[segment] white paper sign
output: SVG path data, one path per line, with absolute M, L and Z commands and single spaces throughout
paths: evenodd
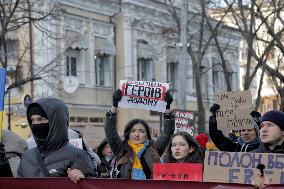
M 82 149 L 83 149 L 82 140 L 82 138 L 77 138 L 79 139 L 73 139 L 69 140 L 69 144 L 70 143 L 76 147 Z
M 130 108 L 137 108 L 147 110 L 151 110 L 161 112 L 165 112 L 167 103 L 164 100 L 165 94 L 166 92 L 169 88 L 169 83 L 156 82 L 142 81 L 131 81 L 121 80 L 120 83 L 120 88 L 122 91 L 122 99 L 119 103 L 118 105 L 119 107 Z

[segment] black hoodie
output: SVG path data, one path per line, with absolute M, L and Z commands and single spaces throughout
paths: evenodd
M 68 168 L 73 169 L 80 169 L 85 176 L 94 176 L 95 174 L 94 167 L 88 154 L 84 151 L 80 149 L 75 147 L 68 142 L 68 135 L 69 115 L 68 110 L 66 106 L 61 100 L 54 98 L 41 98 L 28 106 L 27 111 L 27 118 L 30 125 L 31 125 L 31 121 L 29 115 L 30 110 L 34 106 L 39 106 L 43 109 L 47 116 L 49 123 L 49 131 L 47 137 L 44 139 L 40 139 L 35 136 L 34 137 L 37 144 L 37 148 L 32 148 L 26 151 L 23 156 L 18 169 L 18 175 L 21 177 L 44 177 L 43 172 L 39 165 L 39 162 L 36 157 L 36 151 L 39 151 L 44 161 L 44 165 L 48 171 L 50 176 L 58 177 L 62 177 L 67 176 L 67 172 Z

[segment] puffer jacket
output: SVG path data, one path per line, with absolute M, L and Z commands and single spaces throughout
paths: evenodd
M 134 157 L 134 153 L 128 144 L 126 140 L 122 141 L 121 140 L 116 129 L 117 115 L 111 113 L 107 113 L 106 117 L 105 130 L 106 137 L 109 144 L 117 160 L 117 164 L 119 171 L 118 177 L 121 178 L 131 179 L 132 164 Z M 140 160 L 147 179 L 152 178 L 153 164 L 155 162 L 160 162 L 160 157 L 163 153 L 174 131 L 175 122 L 173 114 L 164 114 L 164 126 L 163 131 L 154 143 L 152 139 L 149 146 L 143 154 Z
M 39 162 L 37 158 L 37 152 L 39 152 L 42 159 L 47 170 L 49 174 L 45 176 L 58 177 L 63 177 L 67 176 L 67 172 L 68 168 L 81 170 L 82 173 L 86 176 L 95 176 L 94 167 L 88 154 L 84 151 L 68 143 L 68 133 L 69 115 L 68 110 L 66 106 L 63 102 L 58 99 L 54 98 L 41 98 L 28 106 L 27 111 L 27 118 L 30 125 L 31 125 L 31 121 L 29 117 L 29 112 L 33 106 L 40 106 L 45 112 L 49 121 L 49 133 L 45 139 L 40 139 L 34 136 L 37 146 L 36 148 L 32 148 L 28 150 L 23 154 L 18 170 L 18 177 L 45 177 L 44 173 L 40 167 Z
M 2 139 L 5 145 L 5 151 L 6 151 L 5 155 L 7 159 L 8 160 L 14 177 L 18 176 L 17 175 L 17 169 L 18 169 L 22 154 L 28 147 L 28 146 L 27 142 L 15 133 L 11 131 L 4 129 L 2 131 Z
M 283 141 L 282 145 L 280 145 L 276 146 L 273 150 L 270 150 L 268 146 L 262 143 L 261 144 L 258 149 L 256 149 L 250 152 L 255 153 L 275 153 L 284 154 L 284 143 Z

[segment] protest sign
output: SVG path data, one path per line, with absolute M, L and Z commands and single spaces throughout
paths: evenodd
M 193 136 L 194 132 L 195 132 L 194 123 L 194 112 L 182 110 L 175 110 L 175 132 L 182 131 L 184 131 L 188 133 Z
M 166 180 L 185 181 L 202 181 L 203 169 L 203 165 L 200 163 L 154 163 L 153 166 L 153 179 L 156 180 Z
M 257 171 L 256 167 L 260 164 L 264 164 L 266 168 L 265 167 L 264 173 L 270 180 L 272 184 L 284 184 L 284 154 L 260 153 L 250 153 L 236 152 L 210 151 L 206 151 L 204 163 L 204 167 L 203 180 L 206 182 L 213 182 L 236 183 L 251 184 L 253 176 Z
M 166 92 L 169 88 L 169 83 L 154 82 L 144 81 L 131 81 L 121 80 L 120 83 L 120 88 L 122 91 L 122 98 L 120 102 L 118 104 L 119 107 L 130 108 L 138 108 L 146 110 L 151 110 L 161 112 L 165 112 L 166 108 L 166 103 L 164 100 L 165 94 Z
M 217 94 L 214 98 L 215 102 L 216 103 L 220 105 L 220 110 L 217 111 L 216 116 L 218 124 L 218 129 L 223 130 L 239 129 L 246 128 L 251 128 L 253 124 L 253 120 L 250 114 L 252 110 L 252 98 L 251 93 L 248 89 L 247 91 L 239 91 L 224 93 Z
M 69 144 L 70 143 L 76 147 L 82 149 L 83 149 L 83 143 L 82 138 L 77 138 L 79 139 L 73 139 L 69 140 Z

